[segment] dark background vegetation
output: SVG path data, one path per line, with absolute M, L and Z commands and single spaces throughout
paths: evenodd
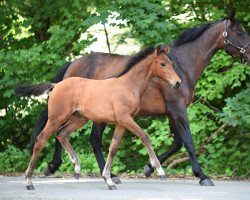
M 223 0 L 192 1 L 170 0 L 119 0 L 115 1 L 81 0 L 0 0 L 0 152 L 0 172 L 9 172 L 24 171 L 28 165 L 29 155 L 27 149 L 38 116 L 44 107 L 45 102 L 37 99 L 30 100 L 16 97 L 12 89 L 13 85 L 51 81 L 62 65 L 77 56 L 95 41 L 95 36 L 89 34 L 85 39 L 81 39 L 81 34 L 86 32 L 88 28 L 97 23 L 107 23 L 107 16 L 127 21 L 127 24 L 118 21 L 110 25 L 128 29 L 117 37 L 117 45 L 124 43 L 127 38 L 131 38 L 138 42 L 142 48 L 148 45 L 165 44 L 172 42 L 177 39 L 179 34 L 185 29 L 209 22 L 218 20 L 226 16 L 231 8 L 236 8 L 238 18 L 249 33 L 250 25 L 249 1 L 243 0 L 239 1 Z M 197 85 L 195 100 L 188 110 L 192 133 L 199 160 L 205 172 L 209 175 L 220 175 L 244 177 L 249 177 L 250 167 L 250 84 L 249 80 L 250 69 L 247 65 L 241 64 L 220 50 L 213 58 L 211 64 L 207 67 Z M 146 150 L 139 140 L 128 133 L 124 138 L 113 167 L 113 172 L 142 173 L 143 165 L 149 161 Z M 163 152 L 169 148 L 172 140 L 166 117 L 160 118 L 141 118 L 137 120 L 140 124 L 150 135 L 155 149 L 158 154 Z M 87 126 L 71 135 L 71 141 L 82 162 L 82 172 L 86 173 L 99 172 L 96 162 L 88 141 L 91 126 L 91 122 Z M 191 168 L 184 147 L 181 151 L 164 163 L 167 174 L 191 174 Z M 40 172 L 52 158 L 54 140 L 52 138 L 41 153 L 37 169 Z M 73 166 L 65 153 L 60 172 L 73 172 Z M 112 133 L 113 128 L 111 125 L 105 132 L 103 145 L 106 155 Z M 178 20 L 179 15 L 186 16 Z M 114 11 L 117 15 L 113 16 Z

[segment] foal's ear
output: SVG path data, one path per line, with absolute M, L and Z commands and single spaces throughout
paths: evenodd
M 236 18 L 236 11 L 234 7 L 229 14 L 228 18 L 231 22 L 235 22 L 234 21 Z
M 155 56 L 157 56 L 162 52 L 161 45 L 158 45 L 155 50 Z
M 170 47 L 168 46 L 164 48 L 164 51 L 167 55 L 170 51 Z

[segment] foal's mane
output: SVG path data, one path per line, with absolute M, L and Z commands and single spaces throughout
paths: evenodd
M 124 70 L 115 77 L 119 77 L 125 74 L 137 64 L 147 57 L 148 56 L 152 54 L 154 52 L 155 48 L 151 46 L 149 47 L 148 47 L 140 51 L 136 54 L 131 57 L 128 61 L 126 65 Z

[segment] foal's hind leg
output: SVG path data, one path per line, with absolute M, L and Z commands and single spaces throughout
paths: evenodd
M 26 184 L 26 188 L 29 190 L 34 190 L 34 188 L 32 182 L 32 175 L 34 170 L 35 164 L 36 166 L 36 161 L 40 152 L 44 147 L 46 143 L 46 142 L 49 138 L 54 132 L 54 131 L 58 129 L 59 125 L 55 123 L 51 123 L 51 121 L 49 120 L 46 125 L 42 132 L 37 136 L 32 156 L 25 174 L 26 176 L 27 183 Z
M 80 173 L 80 160 L 76 153 L 75 152 L 68 139 L 68 136 L 73 132 L 78 129 L 82 126 L 87 123 L 88 120 L 85 118 L 80 118 L 73 115 L 72 115 L 67 123 L 58 130 L 56 134 L 57 139 L 58 139 L 63 146 L 70 157 L 72 162 L 74 163 L 74 177 L 77 179 L 79 179 Z
M 117 124 L 115 130 L 109 149 L 109 152 L 106 164 L 105 165 L 104 169 L 102 173 L 103 178 L 104 178 L 108 185 L 108 188 L 112 190 L 115 189 L 116 189 L 115 184 L 112 180 L 111 177 L 111 171 L 112 161 L 114 157 L 115 156 L 125 131 L 125 128 Z
M 139 125 L 135 122 L 131 116 L 127 116 L 123 118 L 122 123 L 123 126 L 128 129 L 138 137 L 142 140 L 143 144 L 146 146 L 150 159 L 151 164 L 156 170 L 161 179 L 164 180 L 165 178 L 165 172 L 164 172 L 158 159 L 157 158 L 152 146 L 150 139 L 147 133 L 144 132 Z

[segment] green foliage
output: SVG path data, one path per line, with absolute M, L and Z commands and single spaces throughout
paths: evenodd
M 5 172 L 3 173 L 10 172 L 23 172 L 25 169 L 26 171 L 28 160 L 29 162 L 30 157 L 27 150 L 20 150 L 18 149 L 14 146 L 10 145 L 9 144 L 4 152 L 0 152 L 0 172 Z
M 238 17 L 249 33 L 250 27 L 250 17 L 248 1 L 228 1 L 222 0 L 207 1 L 205 7 L 203 1 L 148 0 L 144 1 L 137 0 L 99 1 L 73 0 L 69 2 L 65 0 L 47 1 L 24 1 L 21 5 L 19 0 L 0 1 L 0 139 L 0 172 L 24 171 L 27 166 L 29 157 L 26 150 L 29 141 L 37 119 L 43 108 L 46 100 L 36 99 L 28 100 L 24 98 L 17 98 L 13 93 L 12 87 L 17 84 L 44 82 L 53 80 L 58 69 L 67 61 L 72 60 L 86 49 L 95 40 L 95 35 L 89 34 L 84 40 L 81 36 L 90 26 L 100 23 L 108 23 L 108 18 L 118 19 L 109 25 L 127 29 L 124 33 L 116 36 L 117 45 L 124 43 L 127 38 L 131 38 L 142 47 L 147 45 L 166 44 L 175 40 L 184 29 L 220 19 L 226 16 L 228 12 L 225 8 L 236 8 Z M 249 66 L 240 64 L 222 51 L 214 56 L 211 63 L 205 70 L 197 84 L 195 101 L 188 109 L 188 115 L 195 146 L 197 150 L 203 145 L 207 138 L 223 124 L 228 124 L 212 140 L 201 149 L 198 159 L 207 175 L 249 176 L 250 166 L 249 146 L 250 138 L 250 97 L 249 83 L 250 71 Z M 142 173 L 143 165 L 148 162 L 148 156 L 145 148 L 137 138 L 128 132 L 124 138 L 114 161 L 113 172 Z M 138 118 L 137 122 L 149 133 L 154 147 L 158 154 L 165 152 L 171 146 L 172 138 L 166 118 L 154 118 Z M 87 173 L 93 172 L 98 174 L 99 170 L 88 141 L 90 135 L 91 123 L 89 123 L 81 129 L 73 133 L 70 140 L 81 160 L 82 172 Z M 52 158 L 54 149 L 54 138 L 46 146 L 40 156 L 37 171 L 41 172 Z M 103 145 L 104 153 L 106 157 L 114 128 L 110 125 L 105 131 Z M 166 172 L 192 174 L 189 162 L 185 162 Z M 68 156 L 63 155 L 63 164 L 60 169 L 63 172 L 73 172 L 73 166 Z M 187 151 L 183 148 L 172 159 L 180 157 Z M 171 159 L 164 164 L 170 164 Z
M 226 105 L 223 109 L 224 113 L 222 115 L 222 120 L 223 122 L 227 122 L 231 126 L 236 128 L 237 132 L 250 134 L 250 87 L 250 83 L 248 83 L 245 90 L 242 91 L 238 93 L 235 97 L 229 98 L 226 99 Z

